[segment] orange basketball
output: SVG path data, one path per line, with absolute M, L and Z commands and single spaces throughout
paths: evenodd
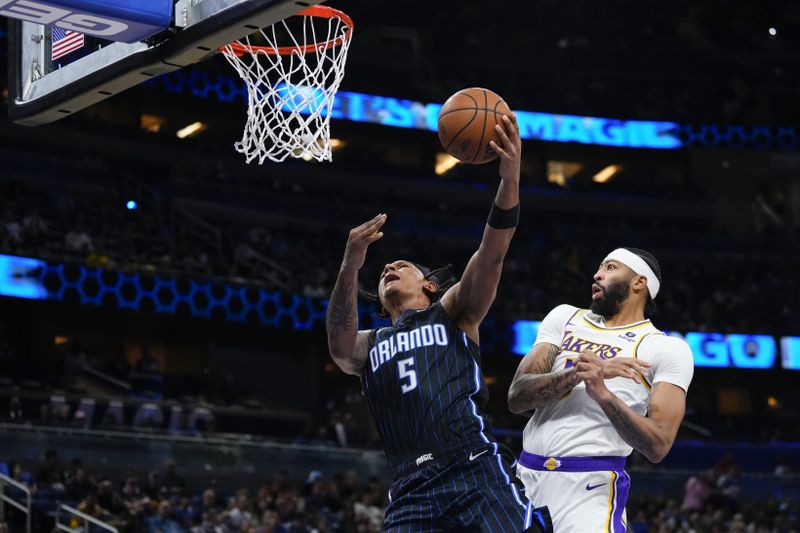
M 510 109 L 503 99 L 493 91 L 483 88 L 468 88 L 459 91 L 450 97 L 443 105 L 438 118 L 438 135 L 443 148 L 454 157 L 465 163 L 482 164 L 490 161 L 498 157 L 489 146 L 490 139 L 500 144 L 494 126 L 502 121 L 502 115 L 511 113 Z

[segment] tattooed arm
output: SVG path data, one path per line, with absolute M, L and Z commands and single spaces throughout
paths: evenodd
M 358 375 L 366 362 L 368 355 L 368 331 L 358 331 L 357 286 L 358 272 L 364 263 L 367 247 L 384 235 L 379 230 L 386 220 L 386 215 L 382 214 L 350 231 L 342 263 L 332 295 L 327 309 L 326 322 L 329 349 L 334 362 L 346 373 Z
M 367 359 L 368 347 L 367 332 L 357 330 L 358 317 L 357 306 L 357 270 L 347 269 L 343 267 L 340 271 L 328 306 L 326 320 L 328 343 L 331 355 L 335 363 L 346 373 L 358 375 Z
M 654 385 L 649 401 L 647 416 L 642 416 L 634 411 L 606 387 L 603 375 L 603 365 L 599 358 L 593 353 L 587 351 L 582 353 L 575 367 L 578 371 L 577 377 L 586 383 L 586 389 L 589 396 L 594 399 L 603 410 L 618 433 L 628 444 L 654 462 L 660 462 L 667 454 L 671 448 L 684 415 L 686 393 L 681 387 L 667 382 L 659 382 Z
M 517 414 L 551 404 L 568 392 L 580 381 L 577 377 L 575 368 L 552 370 L 559 350 L 558 346 L 543 341 L 533 347 L 520 363 L 508 392 L 508 407 L 512 413 Z

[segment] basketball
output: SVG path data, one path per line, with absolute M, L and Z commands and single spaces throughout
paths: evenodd
M 438 119 L 438 133 L 441 144 L 448 153 L 463 162 L 473 164 L 484 164 L 498 157 L 489 146 L 489 141 L 499 142 L 494 126 L 502 121 L 502 115 L 511 113 L 510 108 L 500 96 L 492 91 L 484 88 L 468 88 L 459 91 L 448 98 L 442 107 Z

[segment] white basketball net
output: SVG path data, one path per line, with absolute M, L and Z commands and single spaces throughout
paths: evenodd
M 314 6 L 298 14 L 303 16 L 292 17 L 292 30 L 285 20 L 241 41 L 232 43 L 221 49 L 228 62 L 234 67 L 248 87 L 248 116 L 241 141 L 235 143 L 235 149 L 244 155 L 248 164 L 256 158 L 261 165 L 266 158 L 279 163 L 288 157 L 331 161 L 330 120 L 333 101 L 343 77 L 346 58 L 352 35 L 352 23 L 346 15 L 325 6 Z M 284 46 L 279 46 L 276 28 L 283 34 Z M 251 38 L 265 41 L 266 45 L 251 45 Z M 298 27 L 302 17 L 302 31 Z M 316 17 L 321 12 L 330 14 Z

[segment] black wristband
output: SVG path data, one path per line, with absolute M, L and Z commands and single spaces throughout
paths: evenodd
M 497 229 L 507 229 L 515 227 L 518 225 L 520 209 L 520 203 L 509 209 L 505 209 L 498 207 L 496 203 L 493 203 L 487 222 L 490 227 Z

